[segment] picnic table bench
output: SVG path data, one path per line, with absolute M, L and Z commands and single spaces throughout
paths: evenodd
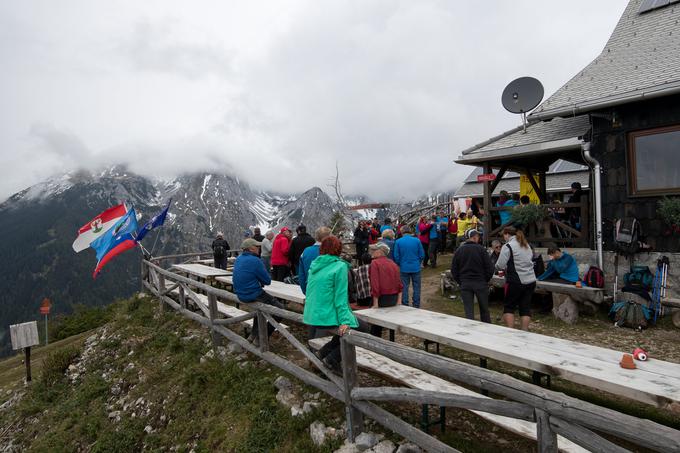
M 294 284 L 288 284 L 277 281 L 272 281 L 271 284 L 263 287 L 264 291 L 274 297 L 299 304 L 304 305 L 306 297 L 299 286 Z M 215 281 L 223 283 L 228 285 L 233 286 L 233 276 L 230 275 L 226 276 L 215 277 Z
M 356 352 L 357 365 L 362 369 L 371 373 L 415 389 L 445 392 L 458 395 L 465 395 L 483 398 L 487 397 L 468 389 L 427 373 L 411 366 L 405 365 L 363 348 L 357 347 Z M 524 437 L 536 440 L 536 424 L 532 422 L 521 420 L 480 411 L 470 410 L 476 415 L 509 431 Z M 587 450 L 558 435 L 558 447 L 561 452 L 586 452 Z M 308 343 L 312 349 L 318 350 L 329 341 L 331 337 L 311 339 Z M 428 405 L 423 405 L 423 415 L 421 419 L 421 426 L 426 432 L 430 424 L 428 417 Z M 440 408 L 440 420 L 434 423 L 440 423 L 444 432 L 445 408 Z
M 406 306 L 397 306 L 388 308 L 368 309 L 355 312 L 356 317 L 366 322 L 419 338 L 432 341 L 550 376 L 556 376 L 566 380 L 665 409 L 680 413 L 680 365 L 652 358 L 645 362 L 635 362 L 638 368 L 634 370 L 622 369 L 619 364 L 622 352 L 514 329 Z

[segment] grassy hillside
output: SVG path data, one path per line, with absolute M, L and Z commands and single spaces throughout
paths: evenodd
M 340 440 L 328 443 L 322 448 L 315 447 L 310 440 L 309 425 L 316 419 L 339 426 L 345 411 L 339 403 L 322 399 L 320 406 L 307 415 L 292 418 L 289 409 L 278 403 L 273 382 L 280 373 L 249 355 L 237 361 L 231 355 L 218 359 L 205 357 L 210 348 L 205 330 L 173 313 L 159 314 L 155 303 L 145 299 L 133 299 L 112 305 L 109 323 L 100 328 L 79 334 L 34 351 L 34 382 L 24 389 L 21 382 L 24 369 L 19 355 L 0 363 L 0 417 L 0 444 L 13 446 L 18 451 L 58 451 L 129 452 L 146 450 L 155 451 L 249 451 L 313 452 L 332 451 L 340 445 Z

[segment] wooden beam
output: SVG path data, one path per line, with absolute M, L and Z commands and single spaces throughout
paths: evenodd
M 352 443 L 361 432 L 363 428 L 363 417 L 361 413 L 355 406 L 351 393 L 358 380 L 358 370 L 356 356 L 356 348 L 351 344 L 341 340 L 340 345 L 341 349 L 343 381 L 343 389 L 345 397 L 347 426 L 348 432 L 348 440 Z
M 544 196 L 541 195 L 542 193 L 540 188 L 536 181 L 532 172 L 528 167 L 525 171 L 529 180 L 530 183 L 535 191 L 539 197 L 541 204 L 545 204 L 546 201 Z
M 494 192 L 500 182 L 507 171 L 508 169 L 507 165 L 505 165 L 500 168 L 495 180 L 491 182 L 490 189 L 491 195 Z
M 211 324 L 211 332 L 213 348 L 217 353 L 217 347 L 221 345 L 221 337 L 217 332 L 212 329 L 212 324 L 213 326 L 215 320 L 219 318 L 219 314 L 217 308 L 217 297 L 213 294 L 208 294 L 208 301 L 209 317 Z
M 556 417 L 550 417 L 550 425 L 553 431 L 594 453 L 630 453 L 630 451 L 609 441 L 589 430 L 574 424 L 569 423 Z
M 492 190 L 490 181 L 484 181 L 483 185 L 484 195 L 484 208 L 485 212 L 484 225 L 484 230 L 489 231 L 493 229 L 493 218 L 490 211 L 488 210 L 491 206 L 492 202 Z M 489 163 L 485 163 L 483 168 L 485 174 L 493 174 L 492 169 Z M 483 234 L 483 245 L 488 247 L 489 238 L 489 234 Z
M 535 414 L 537 430 L 538 449 L 540 453 L 558 453 L 557 439 L 557 435 L 551 428 L 549 414 L 543 410 L 539 409 L 534 409 Z
M 438 391 L 403 388 L 379 387 L 360 387 L 352 390 L 351 394 L 353 398 L 360 400 L 385 401 L 411 402 L 436 405 L 446 407 L 453 407 L 484 412 L 527 421 L 534 421 L 534 409 L 524 404 L 508 401 L 496 400 L 481 396 L 460 395 Z

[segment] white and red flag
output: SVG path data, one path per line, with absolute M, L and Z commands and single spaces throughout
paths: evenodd
M 125 204 L 121 204 L 110 208 L 101 213 L 88 222 L 79 229 L 77 237 L 72 246 L 76 253 L 89 248 L 91 243 L 115 225 L 117 221 L 127 214 L 127 209 Z

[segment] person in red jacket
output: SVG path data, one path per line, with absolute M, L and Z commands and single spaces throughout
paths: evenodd
M 288 227 L 283 227 L 274 240 L 271 257 L 272 275 L 273 280 L 279 281 L 283 281 L 285 277 L 290 274 L 290 262 L 289 255 L 292 233 Z
M 369 269 L 369 277 L 371 289 L 372 303 L 372 308 L 392 307 L 401 304 L 402 298 L 403 285 L 401 280 L 399 267 L 390 259 L 386 257 L 390 252 L 389 247 L 383 242 L 368 246 L 372 259 Z M 382 336 L 382 326 L 372 325 L 370 329 L 371 334 L 377 336 Z
M 427 267 L 429 260 L 429 254 L 430 230 L 434 225 L 430 224 L 425 216 L 421 216 L 417 225 L 417 234 L 425 253 L 425 257 L 423 260 L 423 267 Z

